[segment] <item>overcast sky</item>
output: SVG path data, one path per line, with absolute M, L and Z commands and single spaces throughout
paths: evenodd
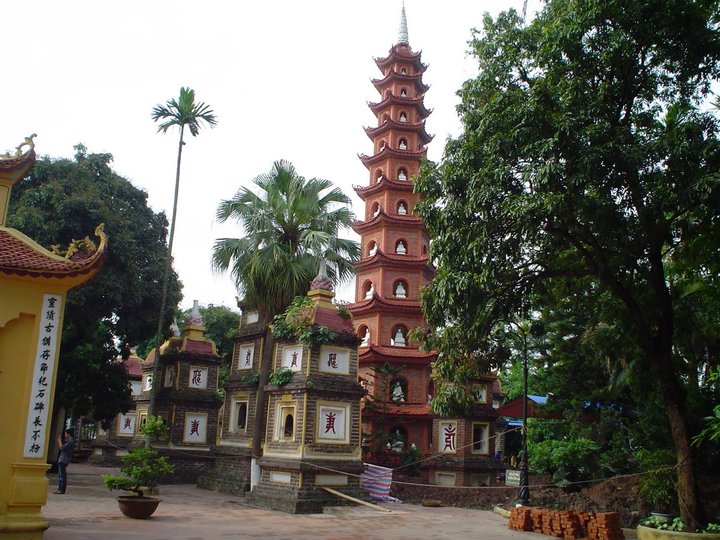
M 188 138 L 184 151 L 174 253 L 175 268 L 184 284 L 183 308 L 197 299 L 202 303 L 235 307 L 235 289 L 228 275 L 214 276 L 210 263 L 211 248 L 216 238 L 241 235 L 237 226 L 215 224 L 216 205 L 270 169 L 274 160 L 289 159 L 302 176 L 328 178 L 352 197 L 355 214 L 362 215 L 363 209 L 351 186 L 368 184 L 369 174 L 356 155 L 373 151 L 363 127 L 377 124 L 366 103 L 380 100 L 370 80 L 380 76 L 372 58 L 385 56 L 397 37 L 402 0 L 366 0 L 359 2 L 320 0 L 266 0 L 262 2 L 125 0 L 121 2 L 36 0 L 4 3 L 0 39 L 2 79 L 0 83 L 0 153 L 12 149 L 31 133 L 37 133 L 36 152 L 53 157 L 73 157 L 73 145 L 82 142 L 90 152 L 112 152 L 115 171 L 148 192 L 152 209 L 171 211 L 178 133 L 158 134 L 150 116 L 153 106 L 178 96 L 181 85 L 194 88 L 197 100 L 208 103 L 219 118 L 218 127 Z M 472 28 L 481 28 L 483 12 L 494 14 L 511 7 L 522 11 L 522 0 L 406 0 L 410 44 L 428 66 L 423 80 L 431 86 L 424 103 L 433 111 L 427 121 L 427 131 L 436 136 L 429 146 L 429 159 L 440 160 L 446 137 L 459 135 L 456 90 L 477 71 L 474 61 L 466 56 Z M 352 287 L 343 287 L 338 296 L 352 302 Z M 537 9 L 538 0 L 530 0 L 529 13 Z

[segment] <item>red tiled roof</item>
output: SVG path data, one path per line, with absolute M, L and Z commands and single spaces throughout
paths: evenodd
M 420 312 L 421 306 L 419 300 L 405 299 L 382 298 L 375 292 L 372 298 L 348 305 L 347 308 L 353 314 L 367 311 L 375 309 L 388 309 L 394 311 L 399 311 Z
M 415 52 L 406 44 L 403 43 L 393 44 L 386 57 L 378 57 L 374 58 L 375 63 L 380 67 L 390 65 L 397 59 L 408 60 L 418 67 L 423 69 L 423 72 L 427 66 L 421 62 L 421 51 Z
M 408 74 L 402 74 L 395 71 L 390 71 L 387 76 L 386 76 L 381 79 L 374 79 L 370 82 L 380 91 L 383 85 L 394 80 L 403 81 L 414 84 L 418 92 L 423 94 L 429 90 L 430 86 L 426 84 L 422 81 L 422 72 L 414 75 Z
M 391 189 L 401 191 L 414 192 L 414 185 L 412 181 L 406 181 L 394 180 L 388 177 L 383 177 L 381 181 L 368 186 L 361 186 L 355 185 L 353 188 L 361 199 L 365 200 L 365 198 L 380 191 Z
M 135 356 L 130 356 L 126 361 L 125 359 L 124 364 L 129 377 L 132 379 L 142 379 L 142 370 L 141 368 L 142 364 L 142 360 Z
M 399 96 L 391 94 L 379 102 L 368 103 L 368 105 L 372 112 L 377 114 L 384 108 L 392 104 L 411 106 L 416 108 L 419 113 L 421 118 L 425 119 L 432 113 L 432 109 L 427 109 L 424 104 L 424 96 L 421 95 L 415 98 Z M 382 131 L 389 124 L 400 130 L 413 131 L 418 131 L 422 140 L 427 144 L 431 141 L 433 137 L 426 133 L 424 122 L 416 124 L 405 122 L 398 122 L 390 119 L 382 125 L 374 128 L 365 128 L 366 133 L 371 137 Z
M 374 256 L 364 258 L 360 262 L 356 263 L 356 268 L 362 268 L 378 261 L 385 263 L 385 266 L 390 266 L 395 265 L 403 267 L 428 267 L 429 255 L 417 256 L 393 254 L 387 254 L 379 248 L 378 249 Z
M 428 363 L 435 359 L 436 353 L 421 351 L 415 348 L 386 346 L 371 344 L 369 348 L 360 347 L 359 361 L 363 363 L 376 361 L 395 360 L 399 359 L 407 363 Z
M 0 231 L 0 273 L 8 275 L 47 277 L 70 277 L 87 274 L 102 264 L 105 254 L 105 238 L 102 229 L 96 229 L 96 233 L 101 236 L 100 246 L 94 254 L 87 258 L 78 260 L 68 259 L 56 255 L 37 245 L 28 237 L 16 230 L 2 227 Z
M 378 403 L 376 407 L 366 405 L 363 410 L 363 417 L 368 417 L 377 415 L 392 416 L 407 416 L 424 417 L 432 415 L 431 407 L 429 403 Z
M 192 354 L 197 354 L 210 355 L 214 354 L 212 344 L 208 341 L 200 341 L 196 340 L 186 339 L 184 344 L 183 351 Z
M 408 226 L 415 230 L 416 230 L 418 226 L 425 228 L 421 217 L 413 215 L 387 214 L 382 208 L 379 213 L 370 220 L 366 221 L 358 220 L 352 223 L 352 227 L 358 234 L 362 231 L 370 228 L 388 223 L 404 226 Z
M 315 324 L 326 326 L 332 330 L 339 332 L 355 333 L 351 319 L 341 317 L 336 309 L 321 307 L 317 307 L 315 314 Z
M 426 156 L 427 152 L 426 148 L 417 151 L 405 150 L 395 150 L 386 145 L 381 151 L 371 156 L 363 154 L 357 155 L 363 164 L 368 168 L 386 159 L 392 158 L 414 160 L 420 159 Z

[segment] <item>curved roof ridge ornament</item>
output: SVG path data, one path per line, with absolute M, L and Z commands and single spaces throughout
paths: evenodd
M 406 15 L 404 1 L 402 6 L 400 23 L 399 28 L 398 44 L 409 45 L 408 34 L 407 20 Z

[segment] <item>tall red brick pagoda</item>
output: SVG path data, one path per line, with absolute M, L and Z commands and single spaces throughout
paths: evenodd
M 383 76 L 372 81 L 380 96 L 380 101 L 368 105 L 377 118 L 377 126 L 364 129 L 373 143 L 373 154 L 359 156 L 369 172 L 368 186 L 354 188 L 365 204 L 365 218 L 354 223 L 354 229 L 361 237 L 362 257 L 356 268 L 356 301 L 349 306 L 358 334 L 363 340 L 359 350 L 360 377 L 368 392 L 363 413 L 363 429 L 368 445 L 398 449 L 414 445 L 423 452 L 429 452 L 432 444 L 432 417 L 429 400 L 434 393 L 429 369 L 435 354 L 420 351 L 407 335 L 413 328 L 424 326 L 420 303 L 420 290 L 433 276 L 428 256 L 429 236 L 421 218 L 412 211 L 420 197 L 413 191 L 413 180 L 427 151 L 426 146 L 433 138 L 426 132 L 425 121 L 431 112 L 424 106 L 424 96 L 429 87 L 421 80 L 427 66 L 421 62 L 421 55 L 409 46 L 405 11 L 403 7 L 398 41 L 384 58 L 374 59 Z

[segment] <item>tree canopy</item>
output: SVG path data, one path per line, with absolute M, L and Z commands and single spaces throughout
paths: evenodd
M 593 310 L 586 330 L 606 328 L 607 347 L 614 347 L 636 373 L 650 374 L 637 383 L 658 386 L 677 453 L 678 489 L 683 520 L 693 528 L 703 519 L 695 488 L 685 376 L 697 377 L 704 361 L 717 362 L 718 312 L 702 307 L 717 305 L 720 239 L 716 233 L 720 219 L 720 146 L 717 117 L 705 107 L 711 85 L 720 75 L 720 38 L 717 2 L 652 1 L 551 0 L 527 27 L 514 11 L 484 19 L 484 31 L 476 33 L 470 47 L 479 64 L 479 74 L 460 89 L 463 135 L 447 142 L 443 161 L 437 167 L 427 166 L 415 183 L 424 200 L 419 210 L 432 234 L 431 256 L 438 264 L 438 274 L 422 298 L 427 321 L 438 328 L 427 343 L 438 350 L 444 363 L 488 365 L 503 359 L 495 346 L 496 328 L 517 316 L 527 318 L 572 296 L 584 297 L 580 305 Z M 678 331 L 683 315 L 691 313 L 698 322 L 693 343 Z
M 237 286 L 249 304 L 257 306 L 268 320 L 288 307 L 294 298 L 307 292 L 311 281 L 318 272 L 319 260 L 323 258 L 330 263 L 329 275 L 336 282 L 348 279 L 354 274 L 352 263 L 360 258 L 358 242 L 338 237 L 341 230 L 350 226 L 353 216 L 348 207 L 351 200 L 328 180 L 314 178 L 308 179 L 298 175 L 293 165 L 286 161 L 277 161 L 270 172 L 253 179 L 257 192 L 243 186 L 232 199 L 221 201 L 217 211 L 218 222 L 234 219 L 239 222 L 245 235 L 241 238 L 223 238 L 217 240 L 213 249 L 213 267 L 220 272 L 229 271 Z
M 72 241 L 89 235 L 99 223 L 104 223 L 108 239 L 107 258 L 101 271 L 92 281 L 68 294 L 59 362 L 56 402 L 76 416 L 88 414 L 107 425 L 120 410 L 127 410 L 131 404 L 129 388 L 124 367 L 114 362 L 120 344 L 135 344 L 154 335 L 160 303 L 160 285 L 166 254 L 167 219 L 163 213 L 155 213 L 147 206 L 147 194 L 111 169 L 112 155 L 88 153 L 84 146 L 78 144 L 75 160 L 40 158 L 28 176 L 14 187 L 10 205 L 8 225 L 22 231 L 43 246 L 58 244 L 64 247 Z M 181 285 L 173 271 L 169 306 L 175 306 L 181 297 Z M 169 309 L 165 315 L 165 327 L 169 327 L 173 311 Z

